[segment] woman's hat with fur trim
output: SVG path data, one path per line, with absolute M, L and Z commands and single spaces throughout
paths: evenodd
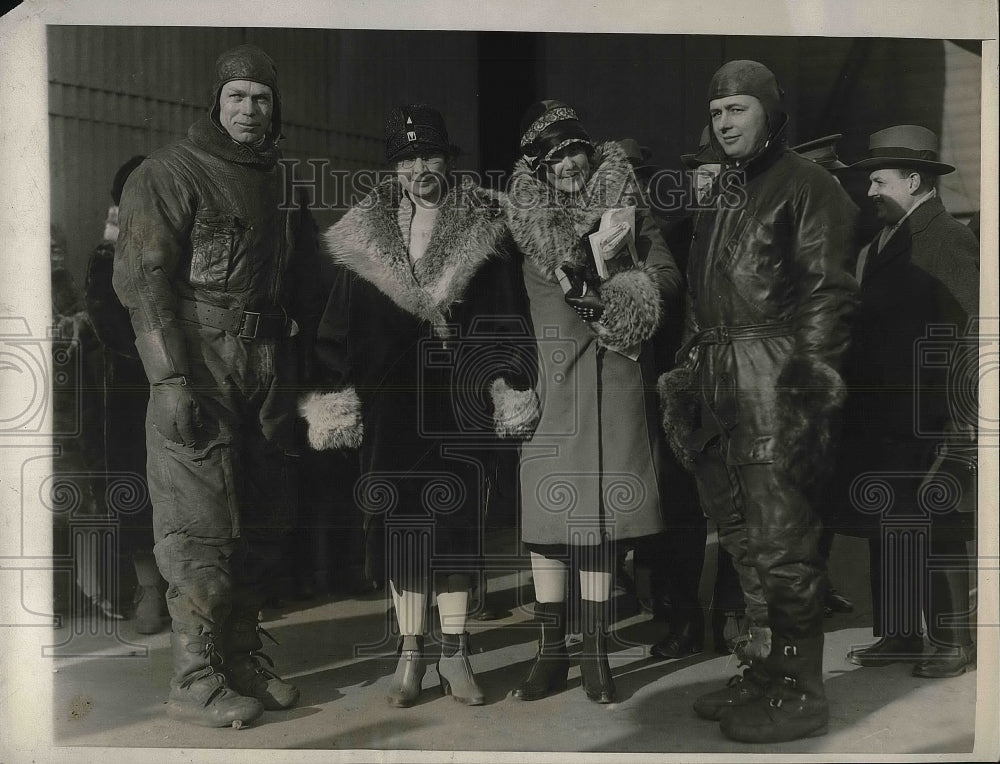
M 866 157 L 850 166 L 851 169 L 866 170 L 870 171 L 887 168 L 910 168 L 933 175 L 943 175 L 955 171 L 954 166 L 938 161 L 939 143 L 937 135 L 929 129 L 915 125 L 898 125 L 881 130 L 870 135 L 868 152 Z
M 278 87 L 278 75 L 275 63 L 262 49 L 250 44 L 243 44 L 226 51 L 219 55 L 215 63 L 215 78 L 213 86 L 213 101 L 211 109 L 211 119 L 218 124 L 220 109 L 219 98 L 222 88 L 226 83 L 236 80 L 245 80 L 265 85 L 271 89 L 274 101 L 269 136 L 279 136 L 281 129 L 281 116 L 280 95 Z
M 533 169 L 555 153 L 573 144 L 582 144 L 592 151 L 593 144 L 588 133 L 583 127 L 575 110 L 563 102 L 549 99 L 540 101 L 530 106 L 522 116 L 520 130 L 521 134 L 520 147 L 525 160 Z
M 454 157 L 460 153 L 458 147 L 450 142 L 443 116 L 439 111 L 426 104 L 412 104 L 394 107 L 387 115 L 384 133 L 386 159 L 391 164 L 401 160 L 422 155 L 441 154 L 447 157 Z

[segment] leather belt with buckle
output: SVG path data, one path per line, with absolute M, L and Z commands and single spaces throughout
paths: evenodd
M 204 301 L 180 299 L 178 317 L 185 321 L 221 330 L 235 335 L 243 339 L 277 339 L 295 336 L 299 330 L 297 322 L 286 314 L 283 308 L 261 311 L 245 311 L 241 309 L 227 309 Z
M 793 321 L 783 321 L 761 324 L 756 324 L 729 326 L 716 326 L 701 330 L 693 335 L 676 354 L 675 359 L 677 363 L 682 363 L 693 350 L 700 346 L 710 344 L 728 344 L 735 341 L 792 335 L 796 329 Z

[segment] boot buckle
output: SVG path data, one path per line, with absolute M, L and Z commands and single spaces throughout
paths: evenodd
M 796 677 L 787 676 L 783 676 L 783 680 L 786 685 L 791 688 L 795 688 L 797 683 Z
M 778 697 L 773 697 L 769 699 L 769 706 L 776 709 L 781 707 L 782 703 L 782 699 Z
M 783 652 L 784 656 L 788 657 L 792 657 L 797 656 L 797 647 L 794 645 L 785 644 L 783 648 Z

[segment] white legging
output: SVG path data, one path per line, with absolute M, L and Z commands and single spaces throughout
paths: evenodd
M 534 583 L 536 602 L 560 602 L 565 600 L 567 596 L 566 588 L 569 566 L 563 561 L 542 555 L 531 551 L 530 556 Z M 606 602 L 610 597 L 612 572 L 579 570 L 581 599 L 597 602 Z
M 465 633 L 470 592 L 470 576 L 463 574 L 435 576 L 436 600 L 442 634 L 460 634 Z M 395 582 L 389 581 L 401 636 L 417 636 L 427 633 L 425 620 L 427 599 L 427 591 L 397 590 Z

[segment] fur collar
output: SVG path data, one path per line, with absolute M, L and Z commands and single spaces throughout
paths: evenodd
M 596 146 L 593 161 L 594 170 L 582 193 L 572 196 L 552 189 L 546 182 L 538 179 L 523 159 L 515 164 L 505 205 L 507 219 L 514 241 L 529 261 L 551 279 L 556 267 L 566 263 L 581 265 L 586 262 L 588 255 L 581 238 L 593 230 L 606 210 L 631 205 L 638 205 L 641 195 L 640 187 L 625 153 L 617 142 L 609 141 Z
M 431 233 L 431 240 L 423 256 L 412 268 L 396 215 L 403 196 L 399 182 L 393 178 L 378 185 L 325 233 L 325 250 L 331 259 L 370 283 L 405 311 L 432 324 L 437 332 L 442 332 L 451 306 L 462 298 L 472 278 L 486 261 L 499 253 L 504 230 L 502 214 L 495 196 L 467 180 L 461 187 L 454 187 L 447 192 Z

